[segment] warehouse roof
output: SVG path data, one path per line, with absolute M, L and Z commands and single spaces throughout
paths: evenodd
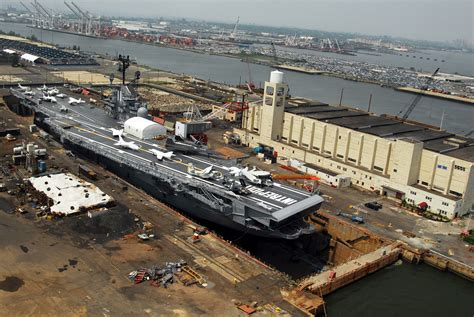
M 38 59 L 39 59 L 39 57 L 31 54 L 26 53 L 21 56 L 22 61 L 23 60 L 25 60 L 33 63 L 34 62 Z
M 469 161 L 474 163 L 474 139 L 455 135 L 452 133 L 438 130 L 433 127 L 413 122 L 404 122 L 397 118 L 386 115 L 375 115 L 364 111 L 343 107 L 332 106 L 316 101 L 313 102 L 299 97 L 296 101 L 290 100 L 289 106 L 285 108 L 285 112 L 310 118 L 384 138 L 395 140 L 400 139 L 408 139 L 425 143 L 423 148 L 457 158 Z

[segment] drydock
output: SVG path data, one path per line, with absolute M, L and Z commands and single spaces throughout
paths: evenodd
M 173 158 L 160 160 L 154 155 L 152 150 L 166 151 L 164 142 L 153 140 L 142 140 L 129 135 L 125 136 L 126 140 L 135 142 L 140 148 L 135 150 L 117 146 L 117 139 L 112 136 L 112 129 L 121 129 L 121 122 L 108 115 L 104 110 L 89 103 L 70 103 L 65 99 L 57 98 L 56 102 L 42 101 L 42 92 L 36 89 L 29 90 L 29 95 L 19 88 L 12 88 L 11 92 L 19 101 L 18 113 L 30 109 L 34 114 L 36 124 L 57 138 L 66 147 L 79 152 L 105 166 L 116 174 L 161 200 L 197 219 L 201 219 L 250 234 L 274 238 L 295 239 L 304 234 L 312 233 L 313 229 L 303 219 L 317 210 L 323 201 L 321 197 L 275 182 L 270 186 L 245 185 L 246 193 L 241 195 L 226 186 L 223 180 L 235 179 L 230 172 L 233 167 L 230 161 L 214 159 L 201 155 L 189 155 L 175 151 Z M 190 173 L 188 168 L 192 165 L 195 170 L 201 171 L 210 167 L 223 177 L 217 178 L 203 178 Z

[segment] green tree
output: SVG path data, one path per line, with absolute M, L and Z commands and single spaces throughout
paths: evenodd
M 19 55 L 16 54 L 12 54 L 11 57 L 11 65 L 14 66 L 18 66 L 20 63 L 20 59 Z

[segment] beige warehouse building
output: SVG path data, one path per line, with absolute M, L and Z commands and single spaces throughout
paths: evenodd
M 474 203 L 474 139 L 463 137 L 420 124 L 403 122 L 393 117 L 375 115 L 349 108 L 332 106 L 322 103 L 299 99 L 288 100 L 288 86 L 283 80 L 283 73 L 275 71 L 265 85 L 264 98 L 261 104 L 250 108 L 244 113 L 241 129 L 234 130 L 240 135 L 243 144 L 250 146 L 264 145 L 276 151 L 280 162 L 302 162 L 299 167 L 316 169 L 344 177 L 350 177 L 351 184 L 416 205 L 425 202 L 432 213 L 439 214 L 451 219 L 469 213 Z

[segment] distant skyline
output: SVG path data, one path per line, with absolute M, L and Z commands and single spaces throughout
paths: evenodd
M 381 36 L 386 35 L 420 40 L 449 41 L 460 39 L 473 43 L 474 15 L 474 0 L 404 0 L 400 1 L 388 0 L 254 0 L 118 0 L 74 0 L 76 4 L 98 15 L 140 17 L 154 18 L 165 17 L 186 18 L 210 21 L 232 23 L 240 16 L 240 23 L 247 24 L 302 28 L 316 30 L 339 32 L 350 32 Z M 57 11 L 68 12 L 63 0 L 38 0 L 44 5 Z M 19 2 L 8 0 L 0 0 L 4 6 Z

